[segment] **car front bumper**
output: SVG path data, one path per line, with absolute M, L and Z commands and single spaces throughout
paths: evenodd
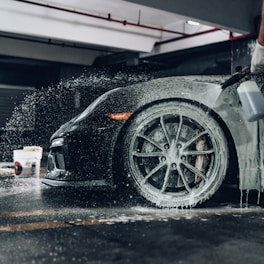
M 65 138 L 56 138 L 51 144 L 51 148 L 50 152 L 48 156 L 48 168 L 46 176 L 42 179 L 42 183 L 50 186 L 59 187 L 78 187 L 80 186 L 89 187 L 93 189 L 98 187 L 99 188 L 103 187 L 104 188 L 110 188 L 111 184 L 104 179 L 94 179 L 92 176 L 91 179 L 84 179 L 79 175 L 78 177 L 78 168 L 74 167 L 71 161 L 68 149 L 68 145 Z

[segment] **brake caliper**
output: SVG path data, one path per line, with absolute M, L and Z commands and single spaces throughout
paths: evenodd
M 207 166 L 209 163 L 209 159 L 208 155 L 202 154 L 201 155 L 197 155 L 195 163 L 195 168 L 199 170 L 201 173 L 205 173 L 205 170 Z M 208 147 L 206 143 L 206 137 L 207 136 L 203 135 L 196 141 L 196 150 L 198 151 L 202 151 L 207 149 Z M 197 184 L 201 181 L 202 178 L 201 177 L 197 172 L 195 175 L 195 179 L 194 183 Z M 199 130 L 197 130 L 197 134 L 199 134 L 202 132 Z

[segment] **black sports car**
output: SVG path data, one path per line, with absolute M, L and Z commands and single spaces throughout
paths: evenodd
M 95 100 L 79 115 L 60 127 L 51 137 L 50 153 L 48 159 L 48 172 L 42 183 L 52 186 L 86 186 L 90 188 L 112 188 L 127 183 L 146 199 L 157 206 L 164 207 L 191 207 L 208 199 L 216 192 L 230 171 L 235 179 L 239 177 L 239 186 L 241 190 L 264 189 L 264 162 L 263 153 L 259 150 L 264 148 L 263 121 L 249 122 L 245 120 L 235 85 L 223 90 L 220 84 L 224 79 L 220 77 L 194 77 L 169 77 L 150 81 L 108 91 Z

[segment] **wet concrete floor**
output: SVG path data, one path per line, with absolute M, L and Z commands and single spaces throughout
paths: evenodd
M 252 193 L 247 201 L 245 197 L 240 204 L 240 193 L 232 191 L 223 191 L 204 205 L 194 209 L 158 209 L 138 201 L 131 197 L 124 199 L 118 195 L 107 192 L 88 192 L 84 190 L 58 190 L 42 185 L 38 179 L 15 179 L 14 182 L 1 179 L 0 184 L 0 263 L 87 263 L 91 264 L 130 263 L 151 263 L 155 264 L 172 263 L 182 264 L 197 263 L 236 263 L 245 264 L 264 263 L 263 251 L 264 231 L 264 220 L 263 197 L 260 197 L 260 204 L 256 203 L 259 195 Z

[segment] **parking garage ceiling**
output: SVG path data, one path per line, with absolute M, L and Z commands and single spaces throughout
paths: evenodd
M 232 31 L 238 34 L 250 34 L 254 32 L 256 18 L 260 15 L 261 0 L 183 0 L 165 0 L 161 1 L 145 0 L 131 0 L 127 1 L 115 0 L 50 0 L 46 1 L 34 0 L 1 0 L 0 7 L 0 58 L 5 59 L 11 57 L 52 61 L 82 65 L 92 65 L 96 58 L 104 56 L 127 52 L 142 57 L 146 57 L 213 43 L 228 40 Z

